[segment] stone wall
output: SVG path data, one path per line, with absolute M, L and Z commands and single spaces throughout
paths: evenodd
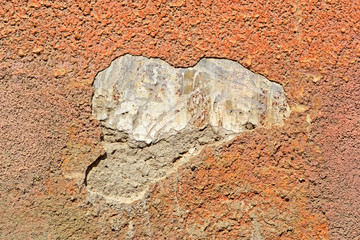
M 0 141 L 0 239 L 7 239 L 267 239 L 356 239 L 359 235 L 360 183 L 359 164 L 360 146 L 359 115 L 360 63 L 360 5 L 354 1 L 227 1 L 187 1 L 183 0 L 135 1 L 64 1 L 30 0 L 26 1 L 2 1 L 0 8 L 0 132 L 2 137 Z M 120 204 L 90 196 L 85 179 L 96 162 L 100 164 L 108 150 L 103 142 L 118 135 L 102 131 L 102 123 L 93 116 L 92 99 L 96 88 L 93 84 L 97 73 L 107 68 L 113 60 L 127 54 L 161 59 L 175 68 L 192 68 L 203 58 L 225 59 L 240 64 L 251 71 L 283 87 L 290 114 L 282 124 L 269 127 L 258 127 L 238 134 L 235 138 L 208 144 L 192 154 L 172 172 L 149 184 L 141 199 Z M 193 132 L 185 132 L 184 136 L 200 137 Z

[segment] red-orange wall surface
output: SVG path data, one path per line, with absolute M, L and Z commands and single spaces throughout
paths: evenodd
M 0 239 L 360 239 L 360 2 L 347 0 L 247 1 L 191 0 L 115 1 L 1 0 L 0 8 Z M 120 208 L 103 203 L 89 204 L 84 186 L 85 169 L 104 151 L 100 143 L 101 131 L 97 121 L 91 116 L 92 83 L 96 74 L 107 67 L 112 60 L 127 53 L 160 58 L 175 66 L 192 66 L 203 57 L 211 57 L 235 60 L 249 69 L 283 85 L 292 113 L 283 126 L 250 131 L 221 146 L 205 148 L 201 154 L 179 168 L 177 173 L 153 185 L 147 199 Z

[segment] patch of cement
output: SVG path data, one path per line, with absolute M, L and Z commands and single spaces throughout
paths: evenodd
M 233 61 L 218 59 L 203 59 L 192 68 L 175 68 L 160 59 L 153 59 L 126 55 L 113 61 L 109 67 L 97 75 L 94 83 L 95 91 L 93 99 L 93 115 L 100 121 L 103 132 L 103 138 L 102 142 L 106 153 L 88 168 L 85 182 L 89 196 L 102 197 L 107 200 L 129 203 L 142 198 L 148 189 L 150 184 L 163 178 L 175 171 L 176 167 L 186 161 L 190 156 L 198 153 L 203 146 L 230 138 L 244 131 L 253 129 L 257 127 L 269 127 L 275 124 L 282 124 L 284 118 L 289 115 L 289 108 L 287 104 L 282 86 L 250 71 Z

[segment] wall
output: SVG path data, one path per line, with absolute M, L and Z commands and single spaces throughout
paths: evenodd
M 360 5 L 355 1 L 187 1 L 181 0 L 165 1 L 57 1 L 3 1 L 0 5 L 0 93 L 1 158 L 0 191 L 0 236 L 4 239 L 124 239 L 128 238 L 141 239 L 149 236 L 153 239 L 206 238 L 213 236 L 222 239 L 238 237 L 258 239 L 355 239 L 359 234 L 360 185 L 359 172 L 360 139 L 359 132 L 360 43 L 359 27 Z M 192 66 L 203 57 L 225 58 L 237 61 L 251 70 L 283 85 L 292 113 L 284 126 L 267 130 L 256 130 L 242 135 L 226 145 L 206 149 L 188 165 L 179 168 L 177 173 L 152 186 L 146 201 L 119 207 L 100 202 L 94 205 L 87 201 L 83 183 L 86 169 L 104 151 L 100 143 L 101 132 L 98 123 L 91 116 L 92 83 L 97 72 L 106 68 L 114 58 L 127 54 L 161 58 L 176 67 Z

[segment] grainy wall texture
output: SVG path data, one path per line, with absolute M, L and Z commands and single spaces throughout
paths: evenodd
M 122 1 L 94 1 L 0 0 L 0 239 L 359 239 L 360 235 L 360 103 L 360 2 L 340 0 L 256 1 L 196 1 L 186 0 Z M 201 152 L 164 179 L 151 185 L 144 198 L 129 204 L 115 205 L 102 200 L 89 201 L 84 182 L 88 167 L 104 154 L 100 124 L 92 115 L 91 103 L 93 91 L 92 84 L 97 73 L 108 67 L 112 60 L 126 54 L 160 58 L 175 67 L 192 67 L 203 57 L 220 58 L 236 61 L 252 71 L 282 85 L 292 112 L 283 125 L 270 128 L 258 128 L 241 134 L 233 140 L 214 146 L 205 147 Z

